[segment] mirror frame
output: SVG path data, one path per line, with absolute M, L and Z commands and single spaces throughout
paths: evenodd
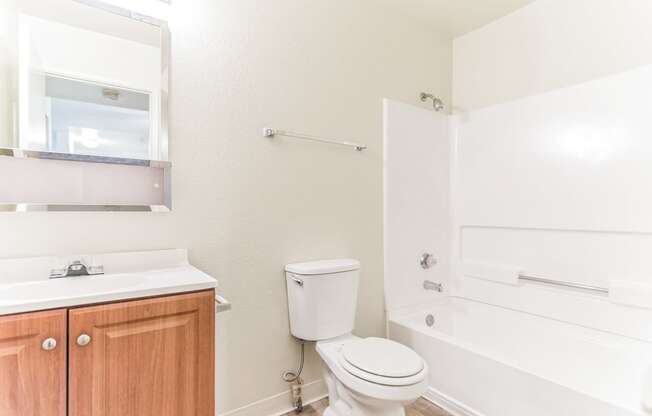
M 0 203 L 0 212 L 167 212 L 171 212 L 171 171 L 172 165 L 169 161 L 169 98 L 170 76 L 171 36 L 168 22 L 113 5 L 100 0 L 70 0 L 144 23 L 159 27 L 161 31 L 161 71 L 160 102 L 160 127 L 158 136 L 159 160 L 152 160 L 96 156 L 37 151 L 15 148 L 0 148 L 0 157 L 6 157 L 57 160 L 70 162 L 97 163 L 116 165 L 150 167 L 164 170 L 164 205 L 79 205 L 24 203 Z M 171 0 L 158 0 L 164 3 L 171 4 Z

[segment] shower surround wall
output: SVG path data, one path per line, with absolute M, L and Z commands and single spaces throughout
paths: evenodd
M 652 262 L 648 254 L 652 248 L 652 200 L 647 192 L 652 174 L 652 130 L 648 108 L 648 92 L 652 86 L 652 46 L 645 40 L 652 38 L 652 4 L 644 0 L 578 0 L 572 1 L 540 0 L 481 29 L 454 40 L 454 102 L 459 114 L 456 225 L 460 235 L 459 260 L 517 266 L 530 274 L 604 287 L 638 281 L 643 292 L 652 284 Z M 469 296 L 529 310 L 652 341 L 652 328 L 636 319 L 648 315 L 648 311 L 609 303 L 582 310 L 560 308 L 560 304 L 575 302 L 571 298 L 555 297 L 556 305 L 534 301 L 525 292 L 475 279 L 459 279 L 459 290 Z
M 392 311 L 429 302 L 434 295 L 423 290 L 423 283 L 427 280 L 443 284 L 445 293 L 451 287 L 451 234 L 450 189 L 451 129 L 450 118 L 429 108 L 423 109 L 386 99 L 384 103 L 384 183 L 385 225 L 384 229 L 385 251 L 385 297 L 387 310 Z M 419 260 L 423 253 L 432 253 L 437 261 L 437 265 L 427 270 L 421 267 Z
M 390 313 L 390 334 L 435 360 L 477 361 L 477 366 L 450 368 L 465 377 L 432 378 L 433 397 L 445 401 L 461 414 L 545 415 L 549 414 L 648 415 L 650 406 L 652 352 L 652 199 L 647 191 L 652 177 L 652 129 L 648 104 L 652 81 L 652 26 L 652 4 L 644 0 L 573 0 L 540 0 L 454 42 L 454 99 L 453 156 L 451 160 L 452 192 L 440 197 L 451 200 L 452 275 L 448 278 L 448 298 L 430 292 L 430 304 L 424 302 L 424 291 L 410 297 L 407 289 L 387 294 Z M 394 238 L 402 232 L 391 224 L 395 214 L 414 224 L 432 225 L 422 206 L 410 211 L 392 209 L 392 200 L 385 206 L 387 247 L 398 247 L 416 237 Z M 535 276 L 608 288 L 612 297 L 565 288 L 515 281 L 519 271 Z M 391 266 L 402 258 L 401 250 L 386 249 L 386 288 L 406 283 L 416 288 L 422 277 Z M 419 153 L 395 171 L 408 178 L 428 177 L 439 155 L 433 153 L 429 158 Z M 491 267 L 511 269 L 512 285 L 490 281 Z M 472 383 L 479 367 L 492 374 L 491 389 Z M 465 265 L 480 263 L 490 267 L 483 275 L 465 276 Z M 434 313 L 436 325 L 429 329 L 423 322 L 427 314 Z M 389 144 L 386 164 L 391 168 L 393 148 Z M 420 189 L 412 190 L 413 199 L 420 202 Z M 408 119 L 396 111 L 392 120 Z M 552 399 L 540 403 L 537 393 Z M 528 344 L 539 333 L 539 343 Z
M 494 208 L 503 200 L 480 191 L 500 185 L 529 184 L 529 176 L 518 176 L 498 182 L 494 176 L 510 168 L 510 160 L 486 166 L 483 159 L 493 154 L 485 139 L 547 136 L 546 122 L 563 129 L 569 120 L 582 120 L 580 109 L 587 109 L 602 91 L 619 91 L 624 96 L 635 96 L 641 78 L 652 80 L 652 69 L 645 68 L 640 71 L 483 110 L 478 110 L 450 120 L 433 112 L 387 100 L 385 108 L 385 274 L 390 337 L 411 346 L 424 357 L 432 368 L 428 396 L 454 414 L 474 416 L 486 415 L 531 416 L 591 414 L 597 416 L 642 416 L 651 404 L 644 395 L 652 386 L 645 378 L 652 365 L 652 310 L 637 305 L 652 306 L 651 286 L 626 279 L 623 274 L 599 281 L 584 280 L 575 276 L 541 274 L 540 269 L 563 255 L 570 242 L 580 242 L 593 249 L 604 247 L 600 233 L 569 230 L 556 240 L 547 236 L 561 230 L 473 225 L 485 215 L 497 215 L 507 210 L 506 219 L 519 219 L 513 209 L 527 213 L 528 209 L 519 205 Z M 559 287 L 517 282 L 520 273 L 607 287 L 614 293 L 609 296 Z M 438 266 L 429 270 L 419 269 L 417 258 L 424 245 L 435 250 L 441 259 Z M 620 111 L 631 126 L 643 126 L 644 111 Z M 443 282 L 444 294 L 423 291 L 422 284 L 425 279 Z M 637 243 L 625 235 L 622 251 L 635 260 Z M 566 272 L 573 272 L 573 259 L 581 266 L 589 250 L 564 264 Z M 609 263 L 605 261 L 594 261 L 596 275 Z M 469 232 L 478 229 L 486 234 L 483 239 Z M 531 234 L 544 233 L 536 245 Z M 447 250 L 451 242 L 459 240 L 452 251 Z M 550 207 L 544 206 L 542 212 L 556 212 Z M 567 103 L 560 110 L 553 102 Z M 545 184 L 545 177 L 539 177 L 537 183 Z M 632 105 L 622 98 L 619 105 Z M 538 192 L 551 192 L 543 185 Z
M 453 43 L 453 104 L 460 111 L 477 109 L 574 85 L 626 71 L 652 63 L 652 25 L 652 2 L 645 0 L 538 0 L 482 28 L 455 39 Z

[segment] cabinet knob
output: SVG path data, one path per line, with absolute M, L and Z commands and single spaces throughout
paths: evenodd
M 92 340 L 90 336 L 86 334 L 81 334 L 77 339 L 77 345 L 81 346 L 82 347 L 87 346 L 91 341 Z
M 42 344 L 42 349 L 46 351 L 51 351 L 55 349 L 57 345 L 57 343 L 56 339 L 52 338 L 48 338 L 44 340 Z

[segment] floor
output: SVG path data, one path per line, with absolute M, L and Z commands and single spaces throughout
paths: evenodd
M 406 416 L 450 416 L 448 413 L 431 403 L 423 399 L 419 399 L 418 401 L 406 408 Z M 328 399 L 326 398 L 304 408 L 304 412 L 299 415 L 306 416 L 322 416 L 324 411 L 328 405 Z M 290 412 L 283 416 L 294 416 L 298 414 L 294 412 Z

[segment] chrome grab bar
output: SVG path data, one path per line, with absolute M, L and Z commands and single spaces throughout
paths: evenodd
M 567 282 L 556 280 L 520 274 L 519 276 L 519 280 L 523 280 L 533 282 L 551 285 L 564 287 L 589 291 L 595 292 L 603 294 L 609 294 L 609 289 L 601 287 L 584 284 L 579 283 Z

